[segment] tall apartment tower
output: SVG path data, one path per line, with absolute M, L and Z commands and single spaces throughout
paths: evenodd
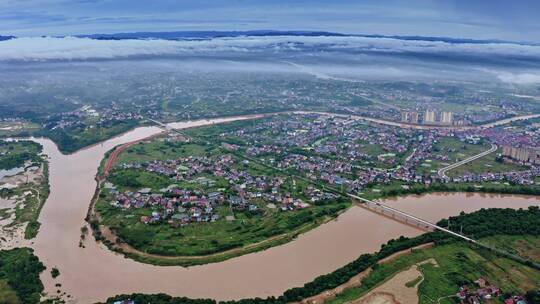
M 448 111 L 443 111 L 441 114 L 441 124 L 445 124 L 449 125 L 453 123 L 453 113 Z
M 407 112 L 409 111 L 402 111 L 401 114 L 401 122 L 408 123 L 418 124 L 419 117 L 418 112 L 413 111 Z
M 404 122 L 409 122 L 409 112 L 407 112 L 403 111 L 402 113 L 401 111 L 401 121 Z
M 424 123 L 427 124 L 431 124 L 435 123 L 435 112 L 431 110 L 426 110 L 426 111 L 424 115 Z
M 418 124 L 419 118 L 418 112 L 410 112 L 409 114 L 409 118 L 411 123 Z
M 540 164 L 540 149 L 538 148 L 520 147 L 516 147 L 504 145 L 503 148 L 503 156 L 509 157 L 522 162 L 527 162 L 535 164 Z

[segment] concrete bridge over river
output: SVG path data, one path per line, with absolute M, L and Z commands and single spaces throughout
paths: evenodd
M 375 201 L 370 200 L 351 194 L 346 194 L 353 199 L 362 202 L 358 205 L 361 207 L 380 214 L 391 218 L 398 221 L 403 222 L 408 225 L 417 227 L 423 230 L 438 230 L 459 238 L 469 242 L 477 244 L 478 242 L 473 239 L 445 228 L 437 225 L 433 223 L 397 209 Z
M 359 206 L 381 215 L 417 228 L 429 231 L 438 230 L 468 242 L 506 257 L 526 264 L 537 269 L 540 269 L 540 264 L 516 254 L 514 254 L 502 249 L 494 247 L 486 243 L 477 241 L 462 234 L 455 232 L 443 227 L 439 226 L 434 223 L 428 221 L 389 206 L 351 194 L 346 194 L 354 200 L 360 201 Z

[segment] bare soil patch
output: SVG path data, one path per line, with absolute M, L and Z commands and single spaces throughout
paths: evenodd
M 418 266 L 423 264 L 430 263 L 437 265 L 437 262 L 433 259 L 429 259 L 419 263 L 406 270 L 399 273 L 381 285 L 377 287 L 359 299 L 350 303 L 359 304 L 387 304 L 385 303 L 394 304 L 410 304 L 419 302 L 418 291 L 418 287 L 423 280 L 423 276 L 421 272 L 419 271 Z M 420 276 L 422 279 L 413 287 L 407 287 L 406 284 L 418 278 Z

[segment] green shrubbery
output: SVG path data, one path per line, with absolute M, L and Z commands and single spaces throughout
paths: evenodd
M 134 128 L 140 123 L 134 120 L 129 120 L 127 121 L 116 121 L 94 128 L 87 128 L 87 125 L 71 128 L 64 129 L 58 128 L 54 129 L 47 129 L 41 130 L 36 133 L 37 136 L 42 136 L 47 137 L 56 143 L 60 151 L 67 153 L 72 153 L 80 149 L 105 140 Z
M 501 234 L 510 235 L 540 235 L 540 207 L 532 206 L 527 209 L 519 209 L 517 210 L 508 208 L 504 209 L 485 209 L 469 214 L 462 214 L 454 217 L 450 217 L 451 230 L 459 231 L 462 226 L 462 233 L 473 238 L 481 238 L 493 235 Z M 442 220 L 438 224 L 443 227 L 448 227 L 449 220 Z
M 37 155 L 43 150 L 40 144 L 34 142 L 28 141 L 10 142 L 0 141 L 0 151 L 5 150 L 6 153 L 0 157 L 0 170 L 7 170 L 23 166 L 26 161 L 40 162 L 41 158 Z
M 493 184 L 482 184 L 480 188 L 473 184 L 441 183 L 434 183 L 428 186 L 421 184 L 410 184 L 407 189 L 400 187 L 385 188 L 383 187 L 381 192 L 369 196 L 370 199 L 401 196 L 411 194 L 417 195 L 436 192 L 474 192 L 487 193 L 510 194 L 533 195 L 540 195 L 540 187 L 536 186 Z
M 43 290 L 43 285 L 40 280 L 39 275 L 45 268 L 36 256 L 33 255 L 33 250 L 26 248 L 11 249 L 13 250 L 0 251 L 0 280 L 7 280 L 8 285 L 13 289 L 22 303 L 39 303 L 40 299 L 40 294 Z

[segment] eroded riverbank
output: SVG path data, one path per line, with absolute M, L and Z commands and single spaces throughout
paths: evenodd
M 92 303 L 116 294 L 137 292 L 148 293 L 162 292 L 177 296 L 214 298 L 220 300 L 277 295 L 294 286 L 300 286 L 318 276 L 332 271 L 353 260 L 363 253 L 376 251 L 391 238 L 419 235 L 422 231 L 374 214 L 358 207 L 353 207 L 336 219 L 300 236 L 295 240 L 283 245 L 218 263 L 187 268 L 154 266 L 143 264 L 124 258 L 92 240 L 87 240 L 85 248 L 79 248 L 80 230 L 85 224 L 84 219 L 96 186 L 95 176 L 97 168 L 105 153 L 116 145 L 150 136 L 161 131 L 155 127 L 143 127 L 71 155 L 62 155 L 50 140 L 38 139 L 44 146 L 44 151 L 50 158 L 50 175 L 51 193 L 40 216 L 41 228 L 33 247 L 36 253 L 48 268 L 57 267 L 61 274 L 55 281 L 46 270 L 41 276 L 48 293 L 56 294 L 56 283 L 62 283 L 61 290 L 72 296 L 76 303 Z M 534 197 L 469 194 L 454 193 L 450 194 L 432 194 L 418 197 L 412 196 L 386 201 L 389 205 L 432 221 L 455 214 L 490 207 L 526 207 L 530 205 L 540 205 L 540 200 Z M 198 121 L 175 124 L 176 129 L 242 119 L 252 118 L 246 117 Z

